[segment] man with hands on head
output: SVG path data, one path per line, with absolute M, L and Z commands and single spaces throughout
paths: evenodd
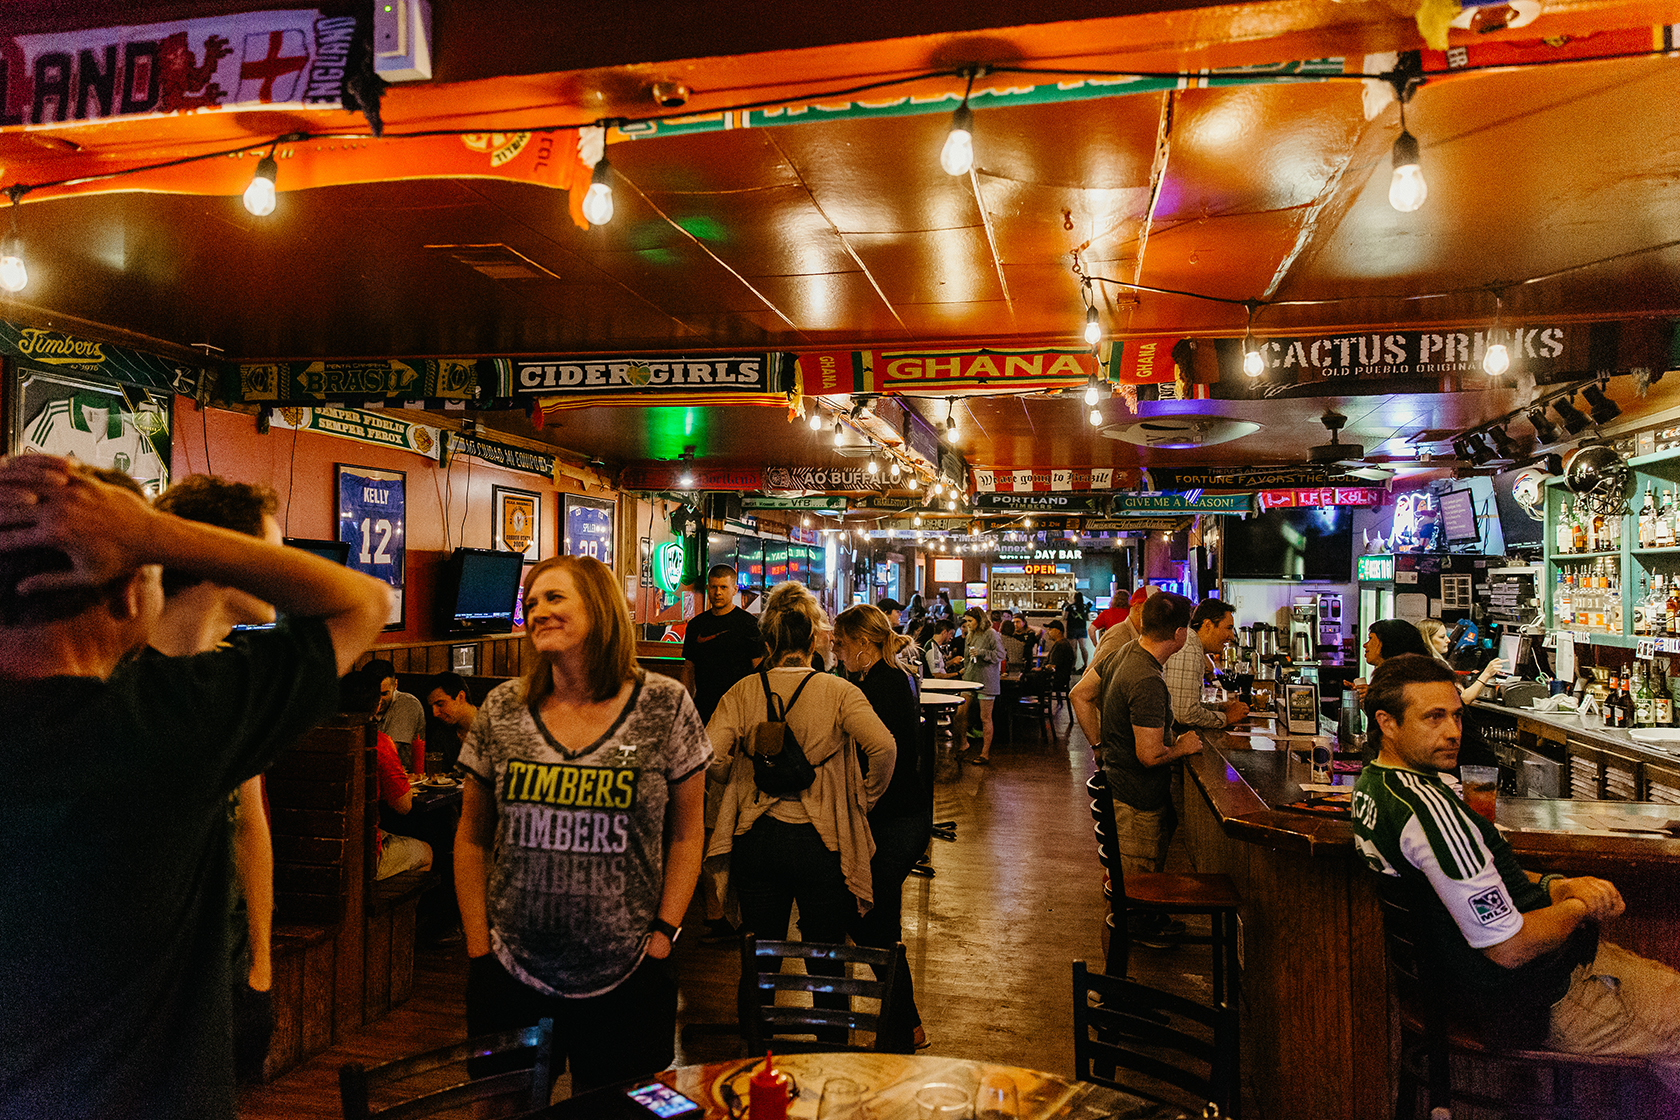
M 0 1066 L 0 1116 L 230 1118 L 234 1113 L 230 1012 L 228 795 L 337 705 L 337 679 L 371 643 L 389 615 L 389 589 L 378 581 L 302 552 L 153 510 L 140 495 L 71 460 L 26 455 L 0 462 L 0 694 L 6 696 L 8 807 L 0 820 Z M 246 592 L 287 616 L 279 626 L 194 657 L 127 658 L 149 641 L 162 611 L 162 568 Z
M 1598 925 L 1622 915 L 1626 906 L 1616 887 L 1603 879 L 1526 873 L 1492 823 L 1475 814 L 1439 776 L 1457 767 L 1462 726 L 1462 705 L 1452 669 L 1422 654 L 1403 654 L 1384 661 L 1370 680 L 1364 708 L 1381 741 L 1380 753 L 1357 779 L 1352 805 L 1356 848 L 1382 877 L 1381 890 L 1413 915 L 1420 948 L 1434 960 L 1465 1014 L 1496 1042 L 1585 1054 L 1649 1057 L 1663 1082 L 1680 1094 L 1680 973 L 1600 939 Z

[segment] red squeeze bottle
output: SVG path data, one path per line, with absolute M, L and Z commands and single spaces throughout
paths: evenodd
M 789 1077 L 774 1068 L 772 1055 L 768 1050 L 764 1064 L 750 1079 L 749 1086 L 750 1112 L 751 1120 L 787 1120 L 789 1101 Z

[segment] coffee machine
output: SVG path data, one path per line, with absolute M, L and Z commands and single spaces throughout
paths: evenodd
M 1288 649 L 1290 660 L 1297 663 L 1316 660 L 1319 634 L 1319 604 L 1317 595 L 1295 597 L 1289 609 L 1289 642 Z

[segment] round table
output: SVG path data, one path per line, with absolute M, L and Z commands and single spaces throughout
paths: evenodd
M 955 709 L 966 702 L 966 698 L 960 694 L 923 692 L 919 699 L 920 705 L 925 709 Z
M 985 1074 L 1006 1073 L 1015 1081 L 1019 1100 L 1019 1120 L 1102 1120 L 1118 1113 L 1130 1120 L 1176 1120 L 1186 1115 L 1177 1108 L 1155 1105 L 1133 1095 L 1031 1069 L 937 1056 L 841 1052 L 777 1055 L 776 1065 L 790 1075 L 798 1087 L 798 1097 L 790 1103 L 789 1120 L 813 1120 L 824 1083 L 831 1077 L 843 1077 L 865 1086 L 866 1108 L 871 1120 L 916 1120 L 915 1091 L 936 1081 L 956 1085 L 972 1094 Z M 702 1106 L 705 1120 L 728 1120 L 730 1095 L 747 1100 L 749 1074 L 762 1059 L 739 1059 L 663 1071 L 656 1078 Z M 629 1085 L 598 1090 L 554 1105 L 533 1115 L 548 1120 L 573 1120 L 584 1117 L 651 1120 L 651 1114 L 624 1096 Z
M 956 679 L 923 679 L 920 686 L 923 692 L 967 693 L 981 690 L 983 685 L 979 682 Z

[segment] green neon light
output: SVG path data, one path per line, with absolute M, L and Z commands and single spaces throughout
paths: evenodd
M 653 577 L 657 586 L 668 596 L 675 594 L 679 588 L 684 565 L 683 549 L 681 543 L 674 541 L 667 541 L 656 549 L 653 562 Z

